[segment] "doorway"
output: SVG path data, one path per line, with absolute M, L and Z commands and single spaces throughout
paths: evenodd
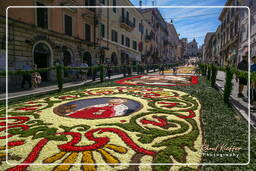
M 36 64 L 38 69 L 42 68 L 46 68 L 49 67 L 50 61 L 50 57 L 51 53 L 49 47 L 44 43 L 39 43 L 35 46 L 34 51 L 34 64 Z M 49 80 L 48 76 L 48 72 L 42 72 L 41 74 L 40 72 L 42 79 L 42 81 L 47 81 Z

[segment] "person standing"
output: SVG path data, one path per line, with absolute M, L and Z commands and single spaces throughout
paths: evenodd
M 27 81 L 29 85 L 29 88 L 32 88 L 31 77 L 31 73 L 27 72 L 28 73 L 24 73 L 23 76 L 22 81 L 21 88 L 24 89 L 24 86 Z M 23 69 L 25 71 L 31 71 L 32 69 L 32 68 L 30 64 L 30 62 L 26 62 L 23 66 L 22 70 Z
M 110 80 L 112 73 L 112 68 L 110 62 L 107 66 L 107 75 L 109 79 Z
M 164 68 L 165 70 L 163 63 L 161 66 L 160 64 L 159 75 L 164 75 Z
M 242 57 L 242 61 L 238 64 L 237 69 L 243 71 L 248 71 L 248 58 L 247 56 L 249 55 L 245 55 Z M 240 98 L 244 98 L 244 96 L 242 92 L 243 92 L 244 88 L 245 85 L 246 87 L 247 83 L 247 79 L 245 78 L 239 78 L 239 88 L 238 92 L 239 90 L 238 97 Z M 238 81 L 237 77 L 236 80 L 237 81 Z
M 80 67 L 85 69 L 81 69 L 80 74 L 80 78 L 82 81 L 86 81 L 87 79 L 88 68 L 87 70 L 88 66 L 88 65 L 86 61 L 82 62 L 84 63 L 81 63 Z
M 41 78 L 42 80 L 40 73 L 35 71 L 35 72 L 32 73 L 32 86 L 33 88 L 37 88 L 39 86 L 37 85 L 41 83 Z M 37 66 L 35 63 L 33 66 L 33 70 L 37 70 Z

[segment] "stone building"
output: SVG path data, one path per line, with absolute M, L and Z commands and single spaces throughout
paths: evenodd
M 203 55 L 202 62 L 207 63 L 211 63 L 213 61 L 212 56 L 212 45 L 211 41 L 213 36 L 214 36 L 214 32 L 208 32 L 205 37 L 203 47 L 202 46 L 203 51 Z
M 53 66 L 56 63 L 61 63 L 67 66 L 73 63 L 81 63 L 81 61 L 86 60 L 90 66 L 94 62 L 92 56 L 94 56 L 96 43 L 95 30 L 95 12 L 93 9 L 77 8 L 44 8 L 44 6 L 78 6 L 85 5 L 83 0 L 70 1 L 60 0 L 49 1 L 37 0 L 30 0 L 24 1 L 16 0 L 4 1 L 0 15 L 1 15 L 0 20 L 1 37 L 5 40 L 5 8 L 8 6 L 37 6 L 41 8 L 8 8 L 8 64 L 9 70 L 14 70 L 21 69 L 26 62 L 30 62 L 32 64 L 36 64 L 38 68 L 45 68 Z M 42 73 L 42 77 L 43 81 L 50 81 L 55 79 L 55 72 L 50 71 L 46 73 Z M 8 80 L 13 84 L 20 85 L 20 77 L 15 76 Z
M 231 64 L 235 65 L 237 64 L 237 60 L 239 43 L 239 10 L 241 9 L 235 8 L 223 8 L 223 9 L 219 17 L 219 19 L 221 22 L 221 46 L 220 55 L 223 59 L 223 64 L 226 65 Z M 226 6 L 238 6 L 238 0 L 228 0 L 225 5 Z
M 196 57 L 198 54 L 198 47 L 197 43 L 195 39 L 192 40 L 194 41 L 189 42 L 187 45 L 186 56 L 192 57 Z
M 108 63 L 110 62 L 115 65 L 122 64 L 135 64 L 141 62 L 142 51 L 143 41 L 143 32 L 141 28 L 143 21 L 143 17 L 138 9 L 134 8 L 97 8 L 96 11 L 97 24 L 96 27 L 98 37 L 97 42 L 98 45 L 96 49 L 97 53 L 96 58 L 98 62 L 103 63 Z M 97 1 L 97 5 L 116 6 L 132 6 L 131 2 L 128 0 L 119 1 L 115 0 L 103 0 Z
M 188 57 L 186 56 L 187 52 L 187 48 L 188 42 L 187 38 L 183 38 L 180 40 L 182 47 L 182 57 L 184 58 Z
M 155 41 L 156 45 L 154 48 L 152 57 L 153 59 L 153 63 L 160 63 L 167 62 L 168 58 L 167 57 L 167 52 L 168 52 L 166 47 L 167 45 L 168 30 L 167 29 L 166 23 L 161 14 L 157 8 L 145 8 L 147 9 L 142 9 L 140 10 L 146 21 L 151 25 L 153 34 L 153 40 Z
M 4 71 L 5 51 L 5 39 L 6 35 L 5 30 L 5 9 L 9 6 L 33 6 L 36 8 L 8 8 L 8 70 L 14 70 L 21 69 L 25 63 L 37 64 L 38 68 L 45 68 L 53 66 L 58 62 L 67 66 L 74 64 L 79 65 L 82 61 L 86 61 L 90 67 L 98 63 L 110 63 L 114 65 L 127 64 L 148 63 L 146 64 L 167 63 L 174 56 L 176 43 L 177 39 L 175 28 L 171 27 L 171 32 L 175 32 L 168 37 L 168 32 L 167 25 L 161 14 L 157 8 L 143 9 L 114 7 L 116 6 L 133 6 L 129 0 L 124 0 L 120 1 L 114 0 L 28 0 L 24 1 L 16 0 L 11 0 L 2 2 L 0 9 L 0 38 L 1 42 L 0 59 L 0 69 Z M 55 71 L 50 71 L 42 74 L 44 81 L 55 81 Z M 70 8 L 65 6 L 115 6 L 112 8 Z M 12 84 L 19 85 L 21 81 L 21 76 L 9 77 Z M 43 6 L 63 6 L 63 8 L 48 8 Z M 63 75 L 67 78 L 67 73 Z
M 179 54 L 178 49 L 180 44 L 179 37 L 177 33 L 173 23 L 172 22 L 170 23 L 165 23 L 167 24 L 168 36 L 168 47 L 167 45 L 168 49 L 167 53 L 168 61 L 171 62 L 178 61 L 178 52 Z
M 249 28 L 248 19 L 248 9 L 240 10 L 240 22 L 239 20 L 240 30 L 239 46 L 238 53 L 238 61 L 241 61 L 243 55 L 248 47 L 248 36 L 250 36 L 250 42 L 251 52 L 251 56 L 255 56 L 256 54 L 256 2 L 252 0 L 242 0 L 244 1 L 239 1 L 239 5 L 246 6 L 248 6 L 250 9 L 250 35 L 249 32 L 248 26 Z

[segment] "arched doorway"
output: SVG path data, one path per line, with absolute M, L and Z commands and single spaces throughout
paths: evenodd
M 117 56 L 115 52 L 113 52 L 111 56 L 111 64 L 114 65 L 118 65 L 118 61 Z
M 65 66 L 69 66 L 71 63 L 72 62 L 71 57 L 71 53 L 67 50 L 65 50 L 63 54 L 63 65 Z
M 63 65 L 65 66 L 69 66 L 72 62 L 71 58 L 71 54 L 68 50 L 64 50 L 63 55 Z M 64 73 L 64 77 L 67 77 L 68 76 L 68 72 L 66 70 Z
M 90 66 L 92 65 L 92 61 L 91 54 L 89 52 L 85 52 L 83 56 L 83 62 L 85 62 L 89 65 L 87 66 Z
M 125 64 L 125 56 L 126 54 L 125 53 L 121 53 L 121 65 Z
M 104 64 L 105 60 L 105 51 L 103 49 L 100 51 L 99 62 L 100 64 Z
M 34 64 L 38 65 L 37 66 L 37 68 L 45 68 L 49 67 L 50 63 L 50 59 L 51 53 L 50 49 L 47 44 L 46 44 L 42 42 L 39 43 L 35 45 L 33 55 L 34 53 Z M 43 72 L 41 73 L 42 79 L 42 81 L 46 81 L 49 80 L 48 76 L 48 72 Z
M 125 63 L 128 64 L 130 64 L 130 61 L 129 56 L 130 55 L 126 54 L 126 59 Z

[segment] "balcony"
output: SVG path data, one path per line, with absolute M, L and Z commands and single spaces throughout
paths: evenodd
M 120 27 L 123 28 L 128 31 L 131 32 L 135 27 L 134 23 L 129 20 L 129 18 L 123 17 L 121 17 L 120 22 Z

